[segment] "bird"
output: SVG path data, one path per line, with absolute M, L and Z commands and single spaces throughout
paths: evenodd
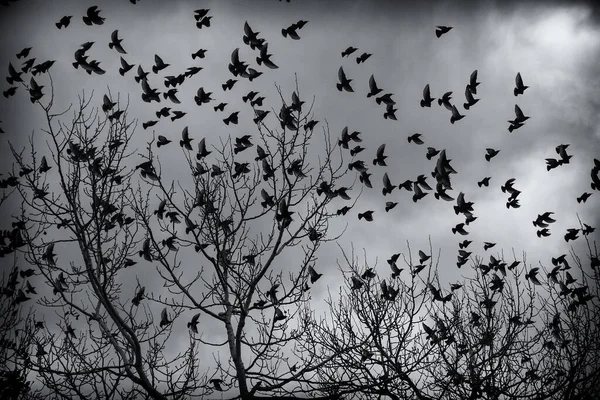
M 364 284 L 365 283 L 358 278 L 352 275 L 351 280 L 352 283 L 351 290 L 358 290 L 362 288 Z
M 581 196 L 577 198 L 577 202 L 579 203 L 583 202 L 584 204 L 586 201 L 592 194 L 587 192 L 584 192 Z
M 563 164 L 569 164 L 570 159 L 574 156 L 566 154 L 566 150 L 569 146 L 569 144 L 561 144 L 555 147 L 555 149 L 557 154 L 559 154 L 561 158 L 560 163 Z
M 47 162 L 47 160 L 45 156 L 44 155 L 41 159 L 39 168 L 39 172 L 41 173 L 45 173 L 51 169 L 52 167 L 49 166 Z
M 132 304 L 136 306 L 140 306 L 139 305 L 144 296 L 145 292 L 145 288 L 143 285 L 137 292 L 133 299 L 132 300 Z
M 231 90 L 237 81 L 236 79 L 228 79 L 227 82 L 221 85 L 224 92 L 225 91 L 228 89 Z
M 491 178 L 492 177 L 486 177 L 481 180 L 482 181 L 477 182 L 478 186 L 480 187 L 484 186 L 488 187 L 489 186 L 489 182 Z
M 393 106 L 396 102 L 392 99 L 393 94 L 391 93 L 387 93 L 383 95 L 376 98 L 376 102 L 379 106 L 382 102 L 387 105 L 392 104 Z
M 229 123 L 236 125 L 238 124 L 238 117 L 239 111 L 234 111 L 236 112 L 232 112 L 227 118 L 223 119 L 223 122 L 227 125 L 231 124 Z
M 182 138 L 180 141 L 180 147 L 184 147 L 188 150 L 192 150 L 191 143 L 191 141 L 194 139 L 189 137 L 188 127 L 186 125 L 182 131 Z
M 452 109 L 452 115 L 450 119 L 450 121 L 453 125 L 455 122 L 464 118 L 464 115 L 461 115 L 457 109 L 453 104 Z
M 523 123 L 530 118 L 529 116 L 525 116 L 521 109 L 518 105 L 515 104 L 515 111 L 516 119 L 513 121 L 516 123 Z
M 414 142 L 416 144 L 421 145 L 425 143 L 419 138 L 423 135 L 419 133 L 416 133 L 408 137 L 408 143 Z
M 197 94 L 194 98 L 195 101 L 198 106 L 202 106 L 201 105 L 209 102 L 212 101 L 211 94 L 212 96 L 212 92 L 205 92 L 203 88 L 204 87 L 200 87 L 197 92 Z
M 415 184 L 414 183 L 413 188 L 414 194 L 412 198 L 415 203 L 419 200 L 423 198 L 428 194 L 427 192 L 423 192 L 419 185 Z
M 436 156 L 440 153 L 440 150 L 438 150 L 432 147 L 428 147 L 427 149 L 426 158 L 429 160 Z
M 32 76 L 30 79 L 30 90 L 29 88 L 30 99 L 31 103 L 35 103 L 35 102 L 40 100 L 44 95 L 42 91 L 44 87 L 43 85 L 38 85 L 34 78 Z
M 383 115 L 384 119 L 398 120 L 395 114 L 395 112 L 398 110 L 392 106 L 394 105 L 392 104 L 387 104 L 386 107 L 386 111 Z
M 155 74 L 171 65 L 169 64 L 164 63 L 164 62 L 161 57 L 156 54 L 155 55 L 154 57 L 155 63 L 152 67 L 152 70 Z
M 168 139 L 166 137 L 162 135 L 158 135 L 157 146 L 158 147 L 164 146 L 172 142 Z
M 454 234 L 458 233 L 462 235 L 468 235 L 468 233 L 464 228 L 465 224 L 463 223 L 459 223 L 459 224 L 452 228 L 452 233 Z
M 101 25 L 104 23 L 105 19 L 99 15 L 101 11 L 102 10 L 98 10 L 98 6 L 95 5 L 90 7 L 87 10 L 86 16 L 82 17 L 83 21 L 86 25 L 91 26 L 95 24 L 97 25 Z
M 496 244 L 497 243 L 488 242 L 484 242 L 484 251 L 486 251 L 491 248 L 495 246 Z
M 8 89 L 4 91 L 3 92 L 4 97 L 7 98 L 11 97 L 11 96 L 15 95 L 16 91 L 18 88 L 17 86 L 13 86 Z
M 121 68 L 119 68 L 119 73 L 122 77 L 123 76 L 135 66 L 132 64 L 128 64 L 128 62 L 122 57 L 120 57 Z
M 117 50 L 119 53 L 123 54 L 127 54 L 127 53 L 123 48 L 121 44 L 121 43 L 123 39 L 119 39 L 118 36 L 118 30 L 114 30 L 111 35 L 111 41 L 109 44 L 109 48 Z
M 538 267 L 535 267 L 525 274 L 525 278 L 529 280 L 536 285 L 541 285 L 541 283 L 537 277 L 537 276 L 539 269 Z
M 349 83 L 353 80 L 347 78 L 344 72 L 343 67 L 340 67 L 338 71 L 338 77 L 340 82 L 336 84 L 337 89 L 341 92 L 341 91 L 345 90 L 348 92 L 353 92 L 353 90 Z
M 386 201 L 385 211 L 388 212 L 392 209 L 398 205 L 398 202 L 394 202 L 388 201 L 387 203 Z
M 450 26 L 436 26 L 436 30 L 435 33 L 437 37 L 438 38 L 439 38 L 443 35 L 449 32 L 449 31 L 454 28 Z
M 370 210 L 369 210 L 362 213 L 358 213 L 358 218 L 359 220 L 364 219 L 369 222 L 372 222 L 373 220 L 373 215 L 374 211 Z
M 421 99 L 420 104 L 421 107 L 431 107 L 431 103 L 436 99 L 432 98 L 430 94 L 430 85 L 428 84 L 424 87 L 423 92 L 423 99 Z
M 521 94 L 521 96 L 524 92 L 529 86 L 524 86 L 522 78 L 520 72 L 518 72 L 515 78 L 515 84 L 516 86 L 513 91 L 515 97 Z
M 308 266 L 308 271 L 310 275 L 310 279 L 312 285 L 313 284 L 324 274 L 318 273 L 317 273 L 313 266 Z
M 496 150 L 492 148 L 486 148 L 487 155 L 486 153 L 485 157 L 486 161 L 490 162 L 492 158 L 496 156 L 500 151 L 501 150 Z
M 474 70 L 470 76 L 470 81 L 468 85 L 467 84 L 467 89 L 470 93 L 475 94 L 477 94 L 477 86 L 479 86 L 480 82 L 477 82 L 477 77 L 478 71 Z
M 281 31 L 282 35 L 284 38 L 288 36 L 293 39 L 295 40 L 299 40 L 301 38 L 300 37 L 297 32 L 297 30 L 300 27 L 296 24 L 292 24 L 286 28 L 282 28 Z
M 199 58 L 205 58 L 205 55 L 208 50 L 204 49 L 200 49 L 191 55 L 192 59 Z
M 444 93 L 442 97 L 438 99 L 438 105 L 441 106 L 443 105 L 447 109 L 451 111 L 453 111 L 452 109 L 452 105 L 450 102 L 450 101 L 452 98 L 452 91 L 447 91 L 449 92 Z
M 391 184 L 388 174 L 385 172 L 383 178 L 383 184 L 384 186 L 382 190 L 382 194 L 385 196 L 392 193 L 396 186 Z M 390 211 L 387 209 L 386 207 L 386 211 Z
M 169 319 L 166 306 L 161 312 L 161 316 L 160 327 L 163 328 L 164 326 L 168 326 L 173 321 L 169 320 Z
M 473 93 L 470 89 L 468 85 L 467 84 L 465 91 L 465 95 L 467 102 L 463 104 L 463 106 L 467 111 L 481 99 L 476 99 L 473 97 Z
M 369 79 L 369 92 L 367 95 L 367 97 L 377 96 L 378 94 L 382 92 L 382 89 L 377 86 L 375 79 L 373 74 L 372 74 Z
M 418 253 L 419 255 L 419 260 L 420 264 L 424 264 L 423 263 L 431 258 L 431 256 L 426 254 L 421 250 L 420 249 Z
M 277 307 L 275 307 L 275 311 L 274 322 L 276 322 L 281 321 L 286 319 L 286 315 Z
M 264 43 L 260 49 L 260 56 L 256 58 L 257 64 L 259 65 L 263 64 L 269 68 L 272 69 L 276 69 L 279 67 L 274 63 L 272 62 L 270 58 L 271 58 L 272 54 L 268 54 L 268 43 Z
M 357 64 L 364 63 L 367 59 L 371 57 L 373 55 L 370 53 L 363 52 L 360 56 L 356 58 L 356 62 Z
M 198 320 L 201 314 L 197 312 L 187 324 L 187 328 L 191 330 L 193 332 L 197 334 L 198 332 L 197 326 L 198 324 Z
M 463 249 L 469 246 L 472 242 L 473 241 L 465 240 L 463 242 L 459 243 L 459 248 L 462 249 Z
M 385 148 L 386 144 L 383 144 L 379 146 L 377 150 L 376 157 L 373 161 L 373 165 L 386 166 L 385 159 L 388 157 L 384 155 Z
M 351 46 L 350 46 L 345 49 L 345 50 L 341 52 L 341 56 L 343 57 L 347 57 L 359 49 Z
M 59 29 L 65 28 L 69 26 L 72 16 L 64 16 L 58 21 L 60 22 L 55 23 L 56 27 Z
M 214 378 L 216 379 L 212 379 L 208 382 L 212 383 L 215 389 L 215 390 L 222 391 L 223 391 L 223 388 L 221 386 L 221 385 L 223 382 L 223 380 L 222 379 L 218 379 Z
M 567 229 L 567 233 L 564 236 L 565 241 L 568 242 L 571 240 L 573 241 L 577 239 L 578 237 L 578 231 L 579 233 L 580 229 L 569 228 L 571 229 Z

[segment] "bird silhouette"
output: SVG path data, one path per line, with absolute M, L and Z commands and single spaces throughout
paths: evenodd
M 453 125 L 455 122 L 464 118 L 464 115 L 460 114 L 456 107 L 456 106 L 453 105 L 452 108 L 452 115 L 450 119 L 450 121 Z
M 478 71 L 474 70 L 470 76 L 470 81 L 468 85 L 467 84 L 467 89 L 470 93 L 475 94 L 477 94 L 477 88 L 480 84 L 480 82 L 477 82 L 477 77 Z
M 107 45 L 109 45 L 109 48 L 117 50 L 119 53 L 123 54 L 127 54 L 127 53 L 122 46 L 121 43 L 123 39 L 119 39 L 118 36 L 118 30 L 114 30 L 111 35 L 111 42 Z
M 145 288 L 143 285 L 137 292 L 132 300 L 132 304 L 138 307 L 141 301 L 144 297 L 145 293 Z
M 173 322 L 169 319 L 167 311 L 167 310 L 166 306 L 161 312 L 161 314 L 160 327 L 162 328 L 165 326 L 167 326 Z
M 374 211 L 370 210 L 369 210 L 362 213 L 358 213 L 358 218 L 359 220 L 364 219 L 369 222 L 372 222 L 373 220 L 373 215 Z
M 516 86 L 513 91 L 515 97 L 521 94 L 521 96 L 524 92 L 529 86 L 524 86 L 522 78 L 520 72 L 518 72 L 515 78 L 515 84 Z
M 194 139 L 189 137 L 189 133 L 187 125 L 182 131 L 182 138 L 179 143 L 181 147 L 185 147 L 188 150 L 192 150 L 191 143 L 191 141 Z
M 430 94 L 430 85 L 428 84 L 424 87 L 423 92 L 423 99 L 421 99 L 420 104 L 421 107 L 431 107 L 431 103 L 436 99 L 432 98 Z
M 388 156 L 384 155 L 385 148 L 385 144 L 381 144 L 377 150 L 376 157 L 373 161 L 373 165 L 386 166 L 385 160 Z
M 154 57 L 155 63 L 152 67 L 152 71 L 156 74 L 160 71 L 166 69 L 171 64 L 165 64 L 161 57 L 156 54 L 155 55 Z
M 419 138 L 423 135 L 419 133 L 416 133 L 408 137 L 408 143 L 414 142 L 416 144 L 421 145 L 425 143 Z
M 587 192 L 584 192 L 581 196 L 577 198 L 577 202 L 579 203 L 583 202 L 584 204 L 586 201 L 592 194 Z
M 490 162 L 492 158 L 496 156 L 500 151 L 501 150 L 496 150 L 492 148 L 486 148 L 487 155 L 486 153 L 485 157 L 486 161 Z
M 478 186 L 480 187 L 484 186 L 487 187 L 489 186 L 489 182 L 491 178 L 492 177 L 486 177 L 481 180 L 482 181 L 477 182 Z
M 308 266 L 308 270 L 310 277 L 311 284 L 313 284 L 324 274 L 318 273 L 317 273 L 313 266 Z
M 371 57 L 373 55 L 370 53 L 363 52 L 360 56 L 356 58 L 356 62 L 357 64 L 364 63 L 367 59 Z
M 436 26 L 436 29 L 435 33 L 437 38 L 439 38 L 443 35 L 449 32 L 449 31 L 454 28 L 450 26 Z
M 359 49 L 351 46 L 348 46 L 343 52 L 342 50 L 341 56 L 343 57 L 347 57 L 353 53 L 357 50 Z
M 198 331 L 197 327 L 199 318 L 201 314 L 197 312 L 187 324 L 187 328 L 191 330 L 192 332 L 197 334 L 199 332 Z
M 465 95 L 467 102 L 463 104 L 463 107 L 467 110 L 468 110 L 480 100 L 473 97 L 473 93 L 468 85 L 467 84 L 465 91 Z
M 345 90 L 348 92 L 353 92 L 353 90 L 349 83 L 353 80 L 347 78 L 344 72 L 343 67 L 340 67 L 338 71 L 338 78 L 340 82 L 336 84 L 337 89 L 341 92 L 341 91 Z
M 59 29 L 65 28 L 69 26 L 72 16 L 64 16 L 58 21 L 60 22 L 55 23 L 56 27 Z
M 82 17 L 83 21 L 86 25 L 91 26 L 95 24 L 97 25 L 101 25 L 104 23 L 105 19 L 106 18 L 100 17 L 100 14 L 101 10 L 98 10 L 98 6 L 95 5 L 88 8 L 87 11 L 86 15 Z
M 391 184 L 388 174 L 385 172 L 383 178 L 383 185 L 382 194 L 385 196 L 392 193 L 396 186 Z M 386 207 L 386 211 L 390 211 L 387 209 Z
M 158 135 L 157 146 L 159 148 L 168 144 L 171 143 L 171 140 L 167 139 L 166 137 L 162 135 Z

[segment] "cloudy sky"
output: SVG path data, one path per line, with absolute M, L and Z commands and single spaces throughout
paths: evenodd
M 99 8 L 106 21 L 102 26 L 87 26 L 81 20 L 91 2 L 21 0 L 0 9 L 3 38 L 0 44 L 0 64 L 7 75 L 9 61 L 20 71 L 23 61 L 14 56 L 25 47 L 32 47 L 30 56 L 38 61 L 57 60 L 51 70 L 54 82 L 56 110 L 65 109 L 84 89 L 100 106 L 102 95 L 110 91 L 130 100 L 129 116 L 140 120 L 133 141 L 142 149 L 155 132 L 177 140 L 183 127 L 188 125 L 192 136 L 217 143 L 219 137 L 256 134 L 249 107 L 241 101 L 241 96 L 255 89 L 265 96 L 266 109 L 281 107 L 275 84 L 290 98 L 296 73 L 302 100 L 315 100 L 315 119 L 329 123 L 331 136 L 338 138 L 344 127 L 362 132 L 364 151 L 357 157 L 370 164 L 379 145 L 386 143 L 387 167 L 371 168 L 374 190 L 365 189 L 353 210 L 332 224 L 332 234 L 348 226 L 339 243 L 344 248 L 365 249 L 370 262 L 378 261 L 377 270 L 387 274 L 386 259 L 395 252 L 406 252 L 406 240 L 414 251 L 427 248 L 430 234 L 435 254 L 441 249 L 440 279 L 452 282 L 468 271 L 455 268 L 457 243 L 464 239 L 451 233 L 451 228 L 464 219 L 455 215 L 451 203 L 436 200 L 432 193 L 414 204 L 408 192 L 395 190 L 387 199 L 381 196 L 381 178 L 386 171 L 395 185 L 424 173 L 433 187 L 434 162 L 426 159 L 427 146 L 445 150 L 457 174 L 453 176 L 453 198 L 462 190 L 468 201 L 473 201 L 477 220 L 468 227 L 471 250 L 483 255 L 483 241 L 496 242 L 493 255 L 503 250 L 509 259 L 526 251 L 529 264 L 549 263 L 550 257 L 568 252 L 570 245 L 562 238 L 567 228 L 579 228 L 576 213 L 591 226 L 600 226 L 600 194 L 594 193 L 584 205 L 575 199 L 590 188 L 589 172 L 600 153 L 600 22 L 598 10 L 585 2 L 531 1 L 436 1 L 422 2 L 351 0 L 168 1 L 142 0 L 134 6 L 127 0 L 103 1 Z M 46 141 L 39 129 L 44 124 L 39 108 L 34 108 L 21 86 L 14 97 L 0 99 L 2 170 L 10 168 L 8 141 L 19 147 L 26 145 L 28 135 L 35 130 L 39 146 Z M 240 47 L 240 58 L 253 63 L 257 54 L 242 42 L 244 21 L 266 39 L 278 69 L 256 68 L 265 73 L 253 82 L 241 79 L 231 91 L 223 92 L 220 85 L 232 77 L 227 68 L 232 50 Z M 190 66 L 201 66 L 203 70 L 187 80 L 177 93 L 182 105 L 141 102 L 139 85 L 133 79 L 138 63 L 148 72 L 157 53 L 171 66 L 157 75 L 150 74 L 150 85 L 164 91 L 163 76 L 181 74 Z M 342 254 L 333 243 L 319 254 L 317 269 L 325 275 L 311 290 L 316 304 L 327 295 L 327 287 L 336 292 L 343 280 L 335 262 Z M 452 102 L 466 117 L 452 125 L 449 120 L 451 113 L 442 106 L 419 107 L 424 85 L 429 84 L 434 98 L 452 90 Z M 383 119 L 385 108 L 366 96 L 371 73 L 384 91 L 394 93 L 397 121 Z M 88 53 L 107 73 L 90 76 L 72 66 L 74 51 L 87 40 L 96 42 Z M 118 74 L 120 54 L 108 48 L 111 32 L 117 28 L 127 55 L 122 56 L 136 67 L 123 77 Z M 165 105 L 188 113 L 175 123 L 163 118 L 156 126 L 143 131 L 141 123 L 155 118 L 155 112 Z M 532 220 L 544 211 L 554 211 L 557 222 L 551 226 L 552 236 L 538 239 Z M 515 187 L 521 191 L 519 209 L 507 209 L 500 187 L 508 178 L 516 178 Z M 158 153 L 171 172 L 185 167 L 179 146 L 174 143 Z M 473 70 L 478 70 L 477 104 L 469 111 L 463 109 L 465 87 Z M 546 172 L 545 158 L 559 158 L 554 147 L 569 143 L 570 164 Z M 524 126 L 510 134 L 507 121 L 513 119 L 515 103 L 530 117 Z M 194 9 L 210 8 L 211 28 L 198 29 L 193 18 Z M 300 41 L 282 37 L 280 30 L 301 19 L 309 22 L 299 31 Z M 336 91 L 337 73 L 341 65 L 352 82 L 354 93 Z M 214 102 L 200 109 L 192 99 L 200 86 L 213 93 Z M 516 72 L 520 72 L 528 88 L 523 96 L 513 97 Z M 240 125 L 225 126 L 221 119 L 239 109 Z M 357 213 L 374 209 L 374 222 L 358 221 Z M 59 30 L 53 25 L 66 15 L 74 16 L 66 29 Z M 439 39 L 435 34 L 436 24 L 455 27 Z M 409 144 L 406 137 L 421 132 L 424 145 Z M 502 151 L 488 163 L 483 157 L 488 147 Z M 347 59 L 339 54 L 350 45 L 359 50 Z M 192 60 L 191 54 L 202 48 L 208 50 L 204 59 Z M 359 66 L 354 58 L 366 51 L 373 55 Z M 389 214 L 384 210 L 386 199 L 400 202 Z M 213 112 L 212 106 L 222 101 L 228 103 L 224 113 Z M 476 182 L 489 175 L 490 187 L 479 188 Z M 38 79 L 49 90 L 47 76 Z M 163 286 L 156 277 L 156 291 Z M 3 79 L 2 91 L 10 87 Z M 359 183 L 351 195 L 358 195 Z M 180 334 L 187 335 L 183 323 Z

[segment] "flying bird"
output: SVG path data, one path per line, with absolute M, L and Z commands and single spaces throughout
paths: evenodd
M 347 57 L 353 53 L 357 50 L 359 49 L 351 46 L 350 46 L 345 49 L 345 50 L 341 52 L 342 57 Z
M 446 26 L 436 26 L 436 30 L 435 33 L 437 37 L 438 38 L 439 38 L 443 35 L 449 32 L 454 27 Z
M 163 70 L 169 66 L 171 65 L 169 64 L 164 63 L 164 62 L 161 57 L 156 54 L 155 55 L 154 57 L 155 63 L 152 67 L 152 71 L 156 74 L 160 71 Z
M 524 86 L 522 78 L 520 72 L 518 72 L 515 78 L 515 82 L 516 86 L 513 91 L 515 97 L 521 94 L 521 96 L 524 92 L 529 86 Z
M 423 91 L 423 99 L 421 99 L 420 103 L 421 107 L 431 107 L 431 103 L 436 99 L 432 98 L 430 94 L 430 87 L 428 83 L 424 88 Z
M 357 64 L 364 63 L 367 59 L 371 57 L 372 55 L 373 54 L 369 53 L 364 52 L 364 53 L 360 55 L 360 56 L 356 58 L 356 62 Z
M 500 151 L 501 150 L 496 150 L 492 148 L 486 148 L 487 155 L 486 153 L 485 157 L 486 161 L 490 162 L 492 158 L 496 156 Z
M 408 141 L 409 143 L 413 142 L 416 144 L 421 145 L 425 143 L 419 138 L 423 135 L 419 133 L 416 133 L 408 137 Z
M 340 67 L 338 71 L 338 77 L 340 82 L 336 84 L 337 89 L 341 92 L 341 91 L 345 90 L 348 92 L 353 92 L 353 90 L 349 83 L 353 80 L 347 78 L 344 72 L 343 67 Z
M 367 93 L 367 97 L 377 96 L 378 94 L 382 92 L 382 89 L 377 87 L 377 85 L 373 75 L 371 75 L 369 79 L 369 88 L 370 90 L 368 94 Z
M 55 23 L 56 27 L 59 29 L 65 28 L 69 26 L 72 16 L 64 16 L 58 21 L 60 22 Z
M 464 115 L 461 115 L 457 109 L 453 104 L 452 109 L 452 115 L 450 119 L 450 121 L 453 125 L 455 122 L 464 118 Z
M 104 23 L 105 19 L 106 18 L 100 17 L 100 14 L 101 10 L 98 10 L 98 6 L 95 5 L 90 7 L 87 10 L 86 16 L 82 17 L 83 21 L 86 25 L 91 26 L 95 24 L 97 25 L 101 25 Z
M 109 45 L 109 48 L 113 49 L 113 48 L 122 54 L 127 54 L 127 53 L 123 48 L 121 44 L 121 43 L 123 39 L 119 39 L 118 36 L 118 30 L 114 30 L 111 35 L 111 42 L 107 45 Z

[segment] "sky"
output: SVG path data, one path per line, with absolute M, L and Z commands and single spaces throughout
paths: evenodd
M 314 103 L 315 119 L 329 124 L 330 134 L 336 141 L 344 127 L 362 132 L 364 151 L 357 157 L 370 164 L 379 145 L 386 143 L 387 167 L 370 167 L 374 189 L 365 189 L 349 214 L 332 222 L 331 234 L 347 229 L 338 244 L 347 251 L 352 245 L 383 273 L 388 274 L 386 259 L 393 253 L 406 252 L 408 240 L 414 255 L 419 248 L 427 251 L 430 236 L 435 254 L 440 251 L 440 280 L 453 283 L 469 271 L 456 269 L 457 243 L 465 238 L 452 234 L 451 228 L 463 220 L 452 211 L 453 202 L 437 201 L 431 193 L 415 204 L 408 192 L 396 190 L 385 199 L 381 194 L 381 178 L 386 171 L 395 185 L 425 173 L 431 186 L 434 163 L 425 158 L 428 146 L 445 149 L 454 169 L 452 197 L 463 191 L 468 201 L 473 201 L 477 220 L 467 227 L 472 252 L 486 257 L 503 251 L 509 261 L 526 251 L 528 264 L 549 264 L 550 258 L 568 252 L 571 245 L 562 238 L 567 228 L 578 228 L 577 214 L 589 225 L 600 227 L 600 193 L 594 193 L 583 205 L 575 199 L 589 189 L 593 158 L 600 158 L 600 23 L 598 6 L 586 1 L 433 1 L 425 2 L 348 0 L 234 1 L 162 1 L 140 0 L 135 6 L 126 0 L 103 1 L 99 8 L 106 21 L 102 26 L 86 26 L 81 19 L 92 2 L 20 0 L 0 9 L 0 26 L 4 26 L 0 50 L 0 67 L 6 74 L 9 62 L 20 69 L 22 61 L 14 57 L 23 47 L 32 47 L 31 54 L 38 61 L 57 60 L 51 69 L 55 90 L 55 109 L 65 109 L 84 90 L 98 106 L 107 90 L 130 100 L 129 118 L 140 118 L 133 144 L 143 150 L 153 131 L 178 141 L 183 126 L 189 126 L 191 136 L 218 143 L 218 137 L 257 133 L 247 106 L 240 97 L 253 89 L 266 96 L 265 109 L 279 110 L 280 103 L 275 84 L 290 98 L 297 77 L 301 99 Z M 7 133 L 0 135 L 1 171 L 11 168 L 8 142 L 19 148 L 27 145 L 27 136 L 34 130 L 36 144 L 44 146 L 43 118 L 21 86 L 11 99 L 0 98 L 0 126 Z M 139 85 L 133 79 L 138 63 L 149 71 L 156 53 L 172 65 L 158 75 L 150 75 L 151 86 L 163 91 L 162 76 L 179 74 L 192 65 L 204 68 L 180 88 L 181 105 L 141 102 Z M 257 68 L 265 73 L 253 82 L 241 79 L 231 91 L 223 92 L 220 85 L 232 77 L 227 68 L 232 50 L 240 47 L 240 58 L 253 63 L 257 54 L 242 43 L 244 21 L 269 42 L 269 50 L 280 69 Z M 311 288 L 316 314 L 326 312 L 322 300 L 344 283 L 336 263 L 342 256 L 339 246 L 332 242 L 321 249 L 316 269 L 325 275 Z M 427 83 L 434 98 L 453 90 L 453 103 L 466 117 L 450 125 L 450 112 L 436 104 L 424 109 L 418 104 Z M 96 41 L 89 53 L 107 73 L 90 76 L 72 67 L 74 51 L 85 41 Z M 384 92 L 394 93 L 397 121 L 383 119 L 385 108 L 366 97 L 371 73 Z M 169 167 L 166 176 L 173 179 L 184 165 L 180 147 L 174 143 L 159 150 L 159 156 Z M 120 54 L 108 48 L 111 32 L 117 28 L 127 55 L 122 56 L 136 67 L 122 78 L 118 73 Z M 140 126 L 165 105 L 188 113 L 185 117 L 173 123 L 165 119 L 145 131 Z M 557 222 L 551 226 L 552 236 L 538 239 L 532 220 L 545 211 L 554 211 Z M 515 187 L 521 190 L 519 209 L 507 209 L 500 185 L 515 177 Z M 467 112 L 463 107 L 465 87 L 473 70 L 478 70 L 477 104 Z M 571 163 L 547 172 L 544 158 L 557 157 L 555 146 L 568 143 Z M 208 7 L 212 16 L 211 28 L 196 29 L 192 10 Z M 519 129 L 509 134 L 507 121 L 514 118 L 515 103 L 531 118 Z M 282 37 L 280 30 L 301 19 L 309 22 L 299 31 L 300 41 Z M 352 81 L 354 93 L 339 92 L 335 86 L 340 65 Z M 200 86 L 213 93 L 214 102 L 199 109 L 192 99 Z M 221 120 L 236 109 L 248 123 L 225 126 Z M 519 98 L 512 95 L 517 71 L 529 87 Z M 146 286 L 164 291 L 157 275 L 145 274 Z M 74 15 L 67 29 L 58 30 L 54 25 L 63 15 Z M 374 222 L 359 221 L 356 213 L 374 209 Z M 454 29 L 437 39 L 435 34 L 435 25 L 450 25 Z M 424 145 L 408 143 L 407 136 L 421 132 Z M 501 150 L 489 163 L 484 158 L 486 147 Z M 340 53 L 350 45 L 359 48 L 350 58 L 342 58 Z M 364 51 L 373 55 L 360 66 L 353 60 Z M 208 50 L 204 59 L 192 60 L 191 54 L 201 48 Z M 213 112 L 212 107 L 222 101 L 229 103 L 224 113 Z M 387 214 L 384 209 L 386 200 L 399 201 L 399 205 Z M 490 187 L 479 188 L 476 182 L 490 175 Z M 491 251 L 483 253 L 483 241 L 498 243 Z M 207 336 L 217 338 L 219 333 L 207 326 Z M 573 244 L 578 251 L 584 251 L 582 239 Z M 180 337 L 187 337 L 185 326 L 181 322 Z M 351 195 L 355 197 L 361 187 L 358 181 Z M 45 77 L 38 80 L 49 89 L 49 81 Z M 9 89 L 5 79 L 1 90 Z M 267 120 L 276 122 L 272 113 Z

